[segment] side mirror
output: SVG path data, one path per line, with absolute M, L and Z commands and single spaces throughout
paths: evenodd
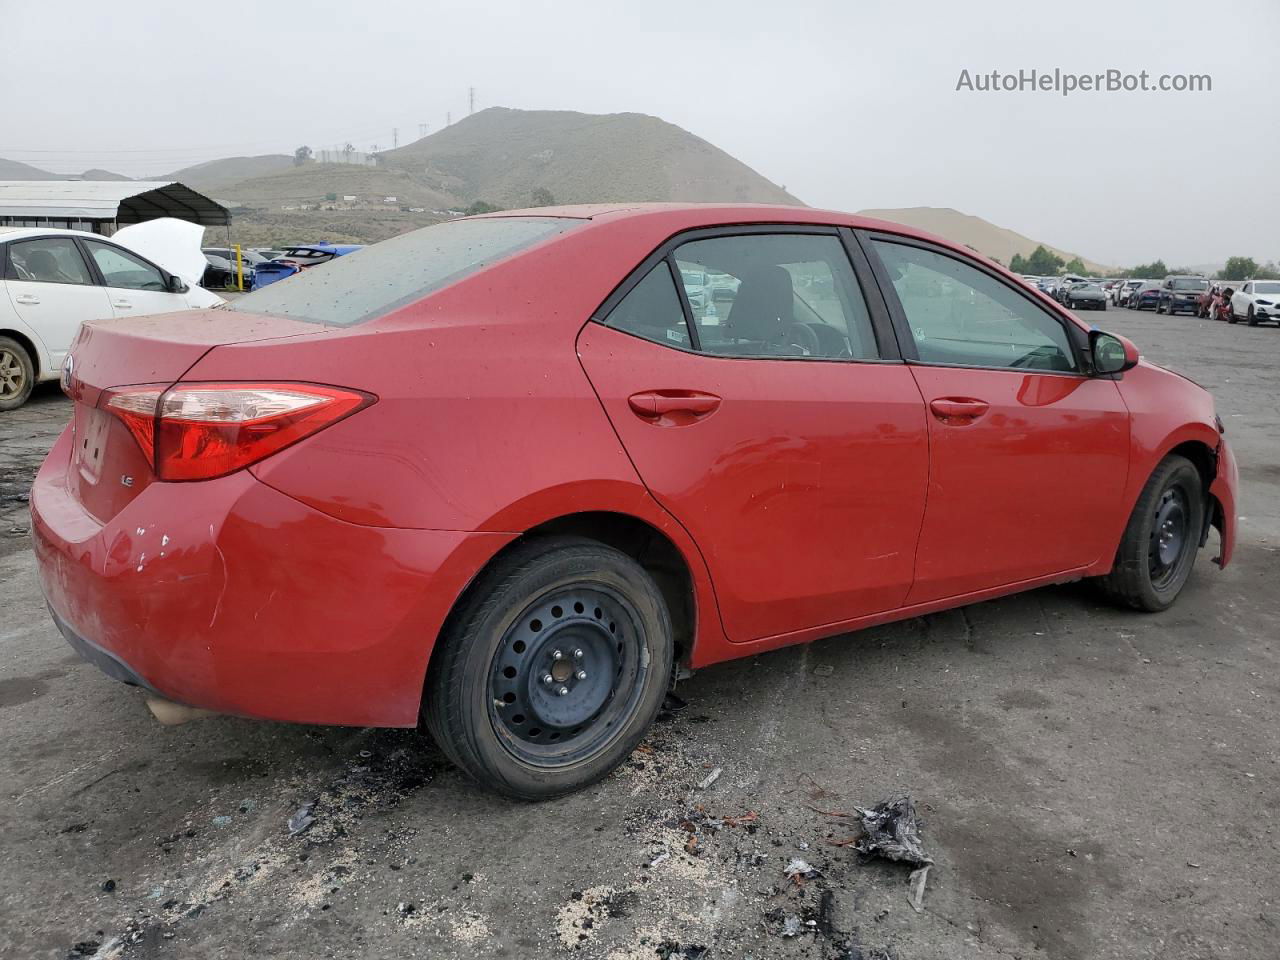
M 1099 375 L 1119 374 L 1133 368 L 1138 364 L 1140 357 L 1138 349 L 1133 342 L 1121 336 L 1095 329 L 1090 331 L 1089 340 L 1094 372 Z
M 178 294 L 184 294 L 190 290 L 188 286 L 179 276 L 170 276 L 168 283 L 168 292 Z

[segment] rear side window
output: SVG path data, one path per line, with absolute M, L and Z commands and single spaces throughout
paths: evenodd
M 605 321 L 606 325 L 654 342 L 689 350 L 691 344 L 690 334 L 669 266 L 665 260 L 655 266 L 611 311 Z
M 231 307 L 238 311 L 274 315 L 337 326 L 348 326 L 376 318 L 464 278 L 500 260 L 585 222 L 567 218 L 512 217 L 448 221 L 396 237 L 325 263 L 241 297 Z
M 7 279 L 40 282 L 82 285 L 91 285 L 93 281 L 90 272 L 73 240 L 66 237 L 47 237 L 10 243 Z
M 782 234 L 738 235 L 691 241 L 678 247 L 674 254 L 697 327 L 698 341 L 703 352 L 725 356 L 750 357 L 796 357 L 816 359 L 873 359 L 879 356 L 868 311 L 842 243 L 835 235 Z

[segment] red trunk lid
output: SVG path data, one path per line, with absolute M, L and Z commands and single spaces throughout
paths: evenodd
M 214 309 L 85 323 L 72 347 L 68 392 L 76 403 L 71 422 L 73 444 L 67 485 L 85 509 L 102 523 L 112 518 L 155 479 L 153 466 L 123 422 L 105 409 L 104 393 L 125 386 L 148 384 L 163 389 L 178 381 L 206 352 L 218 345 L 324 333 L 324 328 L 311 323 Z

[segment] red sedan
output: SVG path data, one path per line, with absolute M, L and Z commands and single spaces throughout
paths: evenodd
M 1234 542 L 1236 467 L 1209 393 L 1183 377 L 1141 360 L 1131 342 L 1095 329 L 972 251 L 894 224 L 821 211 L 758 206 L 643 205 L 551 208 L 450 221 L 389 240 L 217 309 L 84 325 L 63 375 L 75 414 L 40 470 L 31 500 L 40 577 L 56 623 L 74 648 L 109 674 L 171 700 L 233 714 L 310 723 L 414 727 L 422 717 L 445 751 L 475 779 L 512 797 L 553 797 L 599 779 L 630 753 L 655 715 L 676 671 L 1085 576 L 1125 605 L 1154 612 L 1174 603 L 1214 526 L 1225 566 Z

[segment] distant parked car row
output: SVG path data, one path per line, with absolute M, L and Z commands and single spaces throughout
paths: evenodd
M 240 253 L 242 264 L 244 290 L 253 290 L 293 275 L 309 268 L 361 249 L 362 245 L 314 244 L 291 246 L 281 250 L 253 249 L 242 249 Z M 202 250 L 208 263 L 201 285 L 207 288 L 235 287 L 239 285 L 240 271 L 237 266 L 235 252 L 232 248 L 209 247 Z

